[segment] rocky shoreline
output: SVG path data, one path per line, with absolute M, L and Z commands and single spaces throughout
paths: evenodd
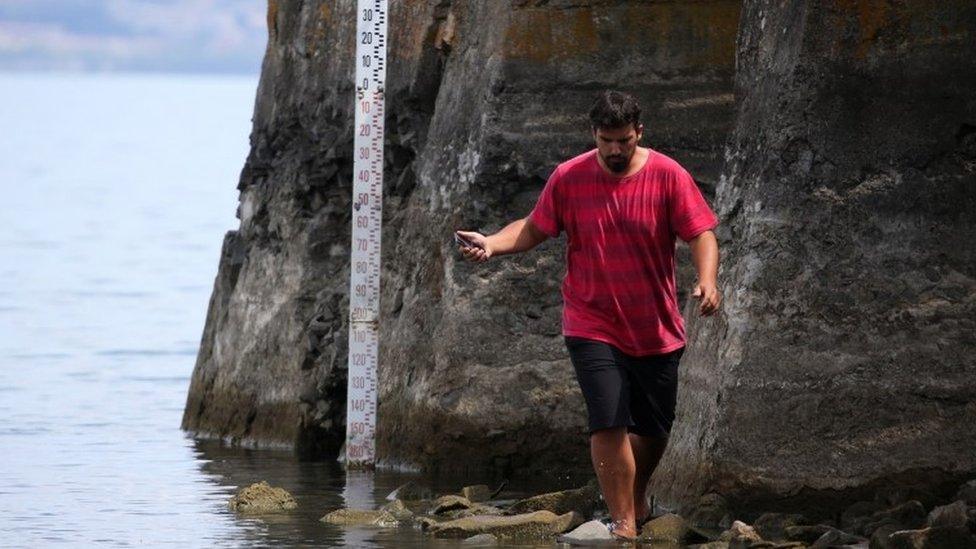
M 880 489 L 871 500 L 858 501 L 832 513 L 834 520 L 811 520 L 801 514 L 769 510 L 757 515 L 739 515 L 720 494 L 708 493 L 684 516 L 655 509 L 654 517 L 642 526 L 636 544 L 660 547 L 690 547 L 700 549 L 768 548 L 773 549 L 852 547 L 875 549 L 976 549 L 976 478 L 961 485 L 952 499 L 935 501 L 927 507 L 921 500 L 931 501 L 931 496 L 916 489 Z M 487 546 L 531 541 L 556 543 L 556 537 L 591 521 L 608 516 L 595 480 L 580 488 L 547 493 L 519 500 L 504 499 L 504 484 L 494 490 L 485 485 L 464 486 L 455 494 L 438 495 L 410 481 L 387 496 L 388 503 L 377 509 L 342 508 L 328 511 L 319 521 L 343 527 L 415 528 L 434 538 L 463 539 L 466 544 Z M 288 492 L 261 482 L 242 489 L 228 503 L 238 513 L 256 514 L 286 512 L 298 506 Z

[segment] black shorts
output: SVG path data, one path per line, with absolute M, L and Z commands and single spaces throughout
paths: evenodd
M 661 437 L 668 435 L 674 420 L 677 390 L 678 366 L 685 347 L 664 354 L 635 357 L 624 353 L 615 346 L 604 342 L 575 336 L 563 336 L 588 410 L 589 432 L 614 427 L 627 426 L 629 432 L 644 436 Z

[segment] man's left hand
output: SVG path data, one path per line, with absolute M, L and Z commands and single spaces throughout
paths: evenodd
M 699 311 L 702 316 L 710 316 L 717 311 L 721 300 L 721 295 L 717 287 L 714 283 L 698 283 L 695 287 L 692 296 L 700 300 L 699 307 Z

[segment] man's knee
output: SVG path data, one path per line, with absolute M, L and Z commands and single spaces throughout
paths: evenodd
M 624 426 L 619 426 L 617 427 L 611 427 L 594 430 L 590 432 L 590 438 L 591 442 L 598 442 L 622 439 L 628 436 L 628 429 Z

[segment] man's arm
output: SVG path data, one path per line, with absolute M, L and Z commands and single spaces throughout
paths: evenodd
M 527 217 L 512 222 L 496 233 L 489 236 L 484 236 L 476 232 L 464 231 L 456 231 L 462 236 L 481 248 L 458 247 L 466 259 L 482 262 L 493 256 L 522 252 L 533 248 L 550 237 L 539 229 Z
M 721 300 L 721 295 L 717 287 L 717 274 L 719 255 L 717 241 L 713 231 L 707 230 L 688 241 L 691 251 L 692 259 L 697 271 L 698 279 L 692 295 L 700 300 L 699 311 L 703 316 L 710 316 L 717 310 Z

